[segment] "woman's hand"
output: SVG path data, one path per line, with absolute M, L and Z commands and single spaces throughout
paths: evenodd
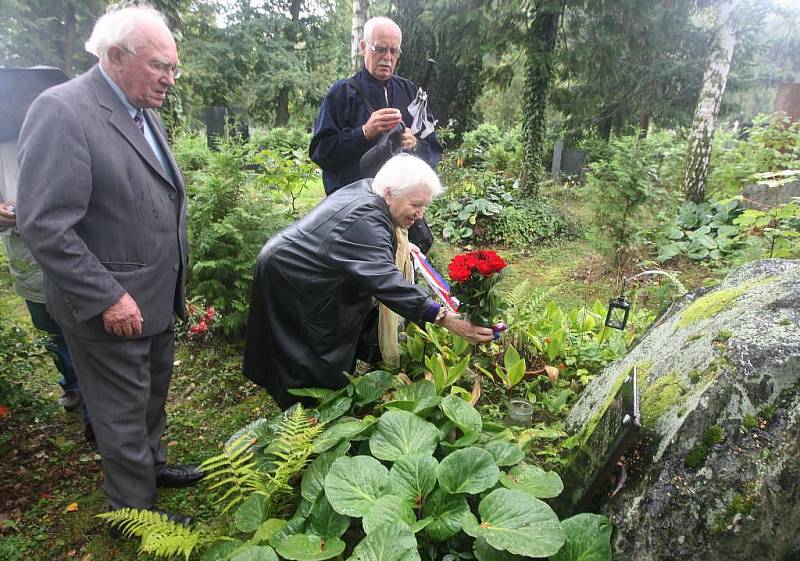
M 488 327 L 477 326 L 469 321 L 461 318 L 459 314 L 448 311 L 440 324 L 453 333 L 474 344 L 489 342 L 493 340 L 494 334 L 493 330 Z

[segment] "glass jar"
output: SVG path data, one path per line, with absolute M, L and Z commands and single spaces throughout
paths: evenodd
M 530 427 L 532 423 L 533 408 L 531 403 L 525 399 L 521 398 L 511 398 L 508 404 L 507 415 L 507 424 L 515 426 Z

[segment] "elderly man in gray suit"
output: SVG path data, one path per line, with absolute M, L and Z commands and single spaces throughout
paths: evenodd
M 90 412 L 104 471 L 104 486 L 111 508 L 153 509 L 157 498 L 156 486 L 182 486 L 196 483 L 202 476 L 195 466 L 167 464 L 162 437 L 166 422 L 165 406 L 173 359 L 173 313 L 184 314 L 184 286 L 187 252 L 185 191 L 182 176 L 171 154 L 162 122 L 152 109 L 160 107 L 179 73 L 177 47 L 162 15 L 151 8 L 131 7 L 109 12 L 99 19 L 85 48 L 99 58 L 99 64 L 75 79 L 45 91 L 34 101 L 23 124 L 18 151 L 19 165 L 18 222 L 22 237 L 44 272 L 47 309 L 62 329 L 77 368 L 83 396 Z M 174 520 L 188 524 L 188 517 L 167 513 Z

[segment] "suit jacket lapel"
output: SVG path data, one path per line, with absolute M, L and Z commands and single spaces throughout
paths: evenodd
M 153 109 L 145 109 L 144 112 L 147 116 L 148 123 L 155 136 L 168 163 L 171 168 L 171 174 L 174 178 L 174 182 L 170 181 L 172 185 L 182 191 L 184 187 L 182 177 L 177 164 L 172 154 L 167 140 L 162 133 L 161 127 L 156 124 L 158 122 Z
M 136 126 L 128 111 L 101 73 L 99 68 L 95 67 L 92 71 L 92 80 L 99 104 L 110 112 L 109 122 L 125 139 L 158 175 L 164 179 L 172 187 L 173 182 L 158 160 L 143 135 Z M 165 154 L 169 154 L 169 150 L 165 150 Z M 168 157 L 172 165 L 171 156 Z

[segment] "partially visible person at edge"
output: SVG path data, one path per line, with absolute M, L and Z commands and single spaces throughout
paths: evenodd
M 402 137 L 402 149 L 422 159 L 432 168 L 441 160 L 442 147 L 434 132 L 423 139 L 411 133 L 412 117 L 407 108 L 415 99 L 418 88 L 413 82 L 394 74 L 401 53 L 402 33 L 396 23 L 385 17 L 377 17 L 366 21 L 364 28 L 364 36 L 359 45 L 365 67 L 351 78 L 337 81 L 327 92 L 316 120 L 309 149 L 310 158 L 321 167 L 324 189 L 327 195 L 364 177 L 359 167 L 359 159 L 377 143 L 383 134 L 392 130 L 401 120 L 406 127 Z M 431 240 L 429 231 L 424 223 L 418 222 L 409 230 L 409 239 L 425 252 L 429 249 Z M 429 110 L 429 121 L 435 120 Z
M 403 153 L 390 159 L 380 170 L 374 180 L 360 180 L 331 194 L 303 218 L 274 237 L 263 248 L 257 260 L 248 320 L 244 356 L 244 373 L 249 379 L 266 388 L 282 409 L 300 400 L 287 391 L 293 388 L 318 387 L 337 389 L 348 384 L 343 371 L 353 371 L 361 325 L 373 306 L 373 297 L 404 318 L 417 323 L 435 322 L 472 343 L 489 342 L 494 334 L 490 328 L 476 326 L 436 303 L 425 289 L 408 281 L 395 264 L 397 244 L 403 243 L 402 234 L 416 219 L 422 218 L 426 207 L 443 189 L 435 172 L 421 159 Z
M 160 107 L 179 72 L 177 46 L 162 14 L 148 6 L 113 9 L 99 19 L 85 48 L 100 59 L 98 64 L 85 73 L 38 96 L 28 111 L 19 139 L 18 225 L 24 241 L 44 271 L 48 311 L 61 328 L 74 361 L 84 400 L 91 416 L 104 474 L 104 487 L 111 510 L 125 508 L 154 509 L 157 498 L 157 486 L 183 486 L 196 483 L 203 475 L 195 466 L 168 464 L 163 437 L 166 420 L 165 406 L 172 369 L 174 340 L 173 313 L 184 318 L 184 287 L 187 253 L 185 184 L 166 140 L 164 125 L 152 109 Z M 174 522 L 189 523 L 189 516 L 166 513 Z
M 88 438 L 92 437 L 87 410 L 82 404 L 79 385 L 72 360 L 60 329 L 47 312 L 45 304 L 44 285 L 42 272 L 21 239 L 16 228 L 16 208 L 18 167 L 16 158 L 17 142 L 15 138 L 0 143 L 0 236 L 3 240 L 15 291 L 24 299 L 33 325 L 37 328 L 48 333 L 47 350 L 52 354 L 55 365 L 61 376 L 59 383 L 63 393 L 58 402 L 65 410 L 71 411 L 81 407 Z

